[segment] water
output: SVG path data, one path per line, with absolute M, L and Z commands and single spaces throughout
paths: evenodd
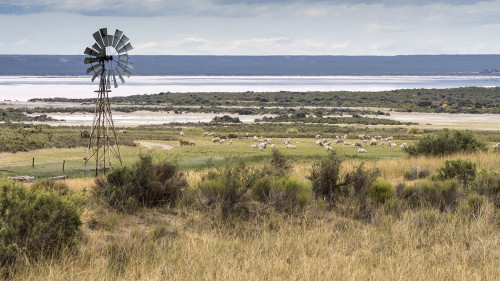
M 480 87 L 494 87 L 500 85 L 500 76 L 474 75 L 460 76 L 455 76 L 131 76 L 124 85 L 119 85 L 118 89 L 113 89 L 109 96 L 126 96 L 140 94 L 155 94 L 161 92 L 244 92 L 248 91 L 261 92 L 290 91 L 300 92 L 315 91 L 375 91 L 422 88 L 451 88 L 475 86 Z M 25 101 L 34 98 L 52 98 L 56 97 L 75 98 L 92 98 L 97 95 L 94 91 L 98 89 L 98 82 L 91 83 L 89 76 L 0 76 L 0 101 L 10 100 Z

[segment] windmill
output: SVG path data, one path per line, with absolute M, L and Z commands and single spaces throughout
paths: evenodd
M 87 70 L 87 74 L 93 73 L 92 82 L 99 77 L 99 89 L 95 91 L 98 95 L 93 123 L 90 133 L 85 162 L 85 170 L 87 170 L 87 163 L 94 157 L 96 165 L 95 170 L 97 175 L 99 170 L 106 171 L 106 167 L 111 168 L 112 157 L 117 158 L 121 162 L 121 158 L 111 111 L 108 93 L 111 92 L 111 82 L 116 89 L 118 87 L 117 76 L 123 84 L 125 81 L 123 76 L 130 77 L 130 71 L 133 67 L 132 63 L 128 61 L 128 51 L 134 49 L 129 42 L 129 38 L 124 35 L 122 31 L 117 30 L 112 34 L 107 34 L 107 28 L 102 28 L 93 34 L 95 42 L 92 46 L 85 49 L 84 54 L 88 55 L 84 60 L 84 65 L 90 65 Z

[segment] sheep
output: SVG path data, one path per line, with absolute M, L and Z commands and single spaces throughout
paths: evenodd
M 253 141 L 258 141 L 258 137 L 256 136 L 254 136 L 253 139 Z
M 319 140 L 317 141 L 316 142 L 316 146 L 322 147 L 323 146 L 323 142 Z
M 212 132 L 208 134 L 208 136 L 212 136 L 212 137 L 216 136 L 216 133 Z
M 260 151 L 264 151 L 262 150 L 266 149 L 266 143 L 260 143 L 259 146 Z
M 380 148 L 384 148 L 385 144 L 384 142 L 381 142 L 380 146 L 382 147 Z
M 290 144 L 286 146 L 288 149 L 296 149 L 296 146 L 294 145 L 290 145 Z
M 127 133 L 127 130 L 119 130 L 120 133 L 125 134 Z
M 360 140 L 364 140 L 365 139 L 365 135 L 358 135 L 358 136 Z
M 405 143 L 403 143 L 399 146 L 402 148 L 406 148 L 409 146 Z
M 211 142 L 215 142 L 213 143 L 217 142 L 217 143 L 221 141 L 222 140 L 218 137 L 213 137 L 215 138 L 212 138 Z
M 321 138 L 321 134 L 320 136 L 319 134 L 315 136 L 315 139 L 320 139 Z
M 234 141 L 230 140 L 229 141 L 229 145 L 232 145 L 232 142 Z
M 395 143 L 391 143 L 390 147 L 392 148 L 397 147 L 397 144 Z
M 250 135 L 250 133 L 248 132 L 244 135 L 247 137 L 251 136 Z
M 220 139 L 219 144 L 224 144 L 226 141 L 226 139 Z
M 189 141 L 189 143 L 188 144 L 192 146 L 196 146 L 196 142 L 194 141 Z
M 348 142 L 344 142 L 345 147 L 346 146 L 350 146 L 351 144 Z
M 301 143 L 297 141 L 296 144 L 300 144 Z
M 284 144 L 287 145 L 291 143 L 291 138 L 290 137 L 286 139 L 283 141 Z
M 358 151 L 358 153 L 367 153 L 367 151 L 365 149 L 361 148 L 359 148 Z
M 186 136 L 185 135 L 185 134 L 182 130 L 180 133 L 181 138 L 182 137 Z
M 384 140 L 388 142 L 393 140 L 393 137 L 391 136 L 386 138 L 384 138 L 386 139 Z
M 256 144 L 252 144 L 251 146 L 252 150 L 253 150 L 257 149 L 257 145 Z
M 370 142 L 370 146 L 376 146 L 377 144 L 377 139 L 373 138 L 372 138 Z
M 277 146 L 276 144 L 272 144 L 271 146 L 273 149 L 278 147 Z
M 338 139 L 337 138 L 336 143 L 344 143 L 344 140 L 342 139 Z
M 353 144 L 354 146 L 363 147 L 362 143 L 358 141 Z
M 326 150 L 329 151 L 333 151 L 333 148 L 330 146 L 325 146 Z
M 203 135 L 205 137 L 209 135 L 209 133 L 208 132 L 204 132 Z

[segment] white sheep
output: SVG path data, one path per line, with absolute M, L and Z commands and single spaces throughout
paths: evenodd
M 251 136 L 250 135 L 250 133 L 248 132 L 244 135 L 247 137 Z
M 297 141 L 296 144 L 300 144 L 301 143 Z
M 219 144 L 224 144 L 226 141 L 226 139 L 220 139 Z
M 260 143 L 259 146 L 260 151 L 264 151 L 262 150 L 266 149 L 266 143 L 262 142 L 264 143 Z
M 277 146 L 276 144 L 272 144 L 271 146 L 273 149 L 278 147 Z
M 376 146 L 377 144 L 377 139 L 373 138 L 372 138 L 370 142 L 370 146 Z
M 204 132 L 203 135 L 205 137 L 209 135 L 209 133 L 208 132 Z
M 342 139 L 338 139 L 337 138 L 336 143 L 344 143 L 344 140 Z
M 185 135 L 185 134 L 182 130 L 180 133 L 181 138 L 182 137 L 186 136 Z
M 286 146 L 288 149 L 296 149 L 296 146 L 294 145 L 290 145 L 290 144 Z
M 399 146 L 395 143 L 391 143 L 390 147 L 393 148 Z
M 359 148 L 358 151 L 358 153 L 367 153 L 367 151 L 365 149 L 361 148 Z
M 348 142 L 347 142 L 342 143 L 346 146 L 350 146 L 352 144 Z
M 253 150 L 257 149 L 257 145 L 256 144 L 252 144 L 251 146 L 252 150 Z
M 363 147 L 362 143 L 358 141 L 353 144 L 354 146 Z
M 318 146 L 322 147 L 323 146 L 323 142 L 319 140 L 317 141 L 316 142 L 316 146 Z
M 407 143 L 403 143 L 399 146 L 402 148 L 407 148 L 408 147 Z
M 212 138 L 211 142 L 215 142 L 213 143 L 217 142 L 217 143 L 221 141 L 222 140 L 218 137 L 213 137 L 215 138 Z
M 196 146 L 196 142 L 194 141 L 189 141 L 189 145 L 194 146 Z
M 258 137 L 256 136 L 254 136 L 253 139 L 253 141 L 258 141 Z
M 229 145 L 232 145 L 233 141 L 231 140 L 229 140 Z
M 385 143 L 383 142 L 382 141 L 380 145 L 382 149 L 383 148 L 385 147 Z
M 333 148 L 330 146 L 325 146 L 326 150 L 329 151 L 333 151 Z
M 321 138 L 321 134 L 320 136 L 319 134 L 315 136 L 315 139 L 320 139 Z

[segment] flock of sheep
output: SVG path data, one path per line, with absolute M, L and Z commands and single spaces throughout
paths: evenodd
M 372 136 L 358 135 L 359 140 L 358 140 L 353 143 L 347 142 L 347 135 L 341 136 L 336 136 L 333 142 L 330 139 L 326 138 L 321 139 L 321 135 L 315 135 L 316 142 L 316 146 L 323 147 L 328 151 L 333 150 L 331 143 L 348 146 L 359 146 L 358 153 L 365 153 L 369 152 L 364 147 L 365 145 L 374 146 L 380 145 L 380 147 L 385 148 L 385 147 L 394 148 L 399 147 L 404 148 L 408 147 L 406 143 L 399 145 L 393 142 L 393 137 Z M 251 145 L 252 150 L 258 149 L 262 152 L 269 145 L 274 148 L 278 146 L 276 144 L 272 144 L 272 139 L 254 136 L 251 138 L 255 143 Z M 215 143 L 224 144 L 227 142 L 230 146 L 233 142 L 231 139 L 227 140 L 219 137 L 214 133 L 203 132 L 203 137 L 212 137 L 211 142 Z M 292 145 L 292 139 L 289 137 L 283 141 L 283 143 L 287 149 L 296 149 L 300 142 L 296 142 Z M 180 136 L 185 138 L 185 133 L 181 131 Z M 246 133 L 245 137 L 250 138 L 250 133 Z M 194 146 L 197 144 L 193 141 L 189 143 Z

